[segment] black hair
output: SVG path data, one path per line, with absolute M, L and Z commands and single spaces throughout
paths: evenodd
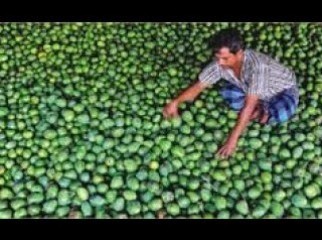
M 218 52 L 221 48 L 226 47 L 230 50 L 231 53 L 235 54 L 240 50 L 244 50 L 245 48 L 244 42 L 242 37 L 240 33 L 237 29 L 224 29 L 219 32 L 215 35 L 211 41 L 211 46 L 214 50 L 215 53 L 219 53 Z

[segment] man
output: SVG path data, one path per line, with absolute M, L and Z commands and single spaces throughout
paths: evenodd
M 185 90 L 176 98 L 164 107 L 163 114 L 166 118 L 178 116 L 178 107 L 182 102 L 189 101 L 193 101 L 203 90 L 221 79 L 227 80 L 226 84 L 221 91 L 222 97 L 227 101 L 231 108 L 239 112 L 237 121 L 226 141 L 217 153 L 222 157 L 228 157 L 234 152 L 239 138 L 250 121 L 257 119 L 262 124 L 268 124 L 285 122 L 293 116 L 298 105 L 299 99 L 299 93 L 294 72 L 287 68 L 268 56 L 249 49 L 245 49 L 243 40 L 239 32 L 234 29 L 226 29 L 218 33 L 213 40 L 213 45 L 215 56 L 215 61 L 211 62 L 199 75 L 198 81 L 193 85 Z

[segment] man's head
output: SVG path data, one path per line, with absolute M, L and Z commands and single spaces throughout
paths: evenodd
M 212 48 L 213 46 L 215 56 L 218 63 L 220 65 L 224 67 L 234 67 L 242 59 L 244 48 L 245 50 L 244 42 L 241 35 L 238 30 L 234 29 L 226 29 L 221 31 L 215 35 L 212 41 Z

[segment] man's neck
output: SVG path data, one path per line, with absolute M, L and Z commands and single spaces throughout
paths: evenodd
M 240 79 L 241 77 L 242 68 L 244 61 L 244 52 L 242 52 L 242 55 L 241 53 L 240 57 L 236 63 L 235 66 L 232 67 L 233 72 L 237 79 Z

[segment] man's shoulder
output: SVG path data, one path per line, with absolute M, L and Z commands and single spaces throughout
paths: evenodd
M 220 67 L 216 61 L 215 60 L 211 60 L 211 61 L 205 64 L 203 68 L 203 69 L 218 68 Z
M 247 55 L 249 60 L 248 60 L 250 64 L 253 68 L 259 68 L 263 69 L 268 68 L 273 68 L 278 71 L 283 72 L 287 71 L 288 72 L 292 72 L 292 69 L 291 69 L 283 64 L 278 60 L 270 55 L 265 53 L 259 52 L 255 50 L 251 49 L 247 49 Z
M 258 58 L 271 58 L 268 54 L 261 52 L 258 51 L 250 48 L 249 48 L 245 49 L 246 56 L 247 55 Z
M 268 54 L 254 50 L 255 49 L 245 49 L 245 52 L 248 59 L 252 64 L 253 65 L 268 65 L 273 61 L 277 62 L 276 61 L 273 57 Z

